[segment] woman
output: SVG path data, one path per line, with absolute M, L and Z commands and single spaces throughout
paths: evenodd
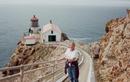
M 79 59 L 79 53 L 77 49 L 75 49 L 75 43 L 73 43 L 75 42 L 71 43 L 67 50 L 66 49 L 65 56 L 66 61 L 65 70 L 67 70 L 68 72 L 69 77 L 71 81 L 72 82 L 80 82 L 78 81 L 79 73 L 78 61 Z M 66 71 L 65 71 L 65 72 L 66 72 Z

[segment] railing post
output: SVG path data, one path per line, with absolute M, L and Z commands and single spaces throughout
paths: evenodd
M 23 76 L 24 70 L 23 65 L 21 65 L 20 70 L 20 82 L 23 82 Z

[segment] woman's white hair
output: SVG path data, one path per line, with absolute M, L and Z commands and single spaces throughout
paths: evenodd
M 71 42 L 70 42 L 69 46 L 73 46 L 71 45 L 75 46 L 75 42 L 73 41 Z

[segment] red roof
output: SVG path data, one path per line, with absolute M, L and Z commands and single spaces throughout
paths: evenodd
M 38 19 L 34 14 L 33 17 L 32 16 L 31 20 L 38 20 Z

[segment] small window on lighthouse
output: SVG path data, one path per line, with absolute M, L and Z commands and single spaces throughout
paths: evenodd
M 51 34 L 53 34 L 53 31 L 51 31 Z

